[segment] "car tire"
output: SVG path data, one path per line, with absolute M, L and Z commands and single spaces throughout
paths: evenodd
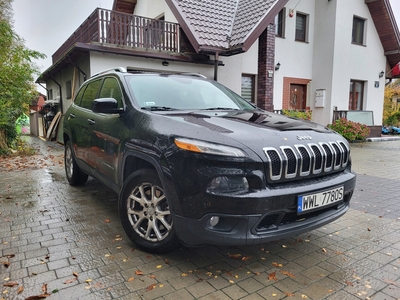
M 88 176 L 88 175 L 81 170 L 77 164 L 76 161 L 73 151 L 72 142 L 69 140 L 65 145 L 64 159 L 64 163 L 66 175 L 68 181 L 70 185 L 82 185 L 87 182 Z
M 179 246 L 179 241 L 176 235 L 169 203 L 165 194 L 160 178 L 155 170 L 143 169 L 135 172 L 128 177 L 125 182 L 119 196 L 119 213 L 123 228 L 130 239 L 140 248 L 148 252 L 157 253 L 165 253 L 171 251 Z

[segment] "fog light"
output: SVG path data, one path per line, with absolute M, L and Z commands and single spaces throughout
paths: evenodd
M 246 177 L 236 177 L 220 176 L 222 177 L 217 177 L 212 180 L 208 187 L 207 191 L 213 193 L 229 193 L 233 192 L 246 191 L 249 189 L 249 185 Z
M 218 216 L 212 216 L 210 219 L 210 224 L 213 228 L 214 227 L 219 223 L 220 219 Z

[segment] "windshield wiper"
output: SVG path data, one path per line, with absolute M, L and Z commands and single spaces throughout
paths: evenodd
M 140 108 L 144 110 L 159 111 L 168 111 L 177 110 L 174 108 L 163 106 L 145 106 Z
M 213 107 L 204 109 L 205 110 L 240 110 L 237 108 L 221 107 Z

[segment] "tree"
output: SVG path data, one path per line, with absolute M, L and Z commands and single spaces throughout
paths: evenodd
M 45 55 L 36 51 L 26 48 L 23 41 L 14 31 L 12 24 L 12 13 L 11 4 L 12 0 L 0 0 L 0 108 L 0 153 L 6 153 L 9 148 L 14 144 L 18 137 L 15 127 L 15 122 L 23 113 L 27 113 L 30 101 L 36 97 L 38 92 L 36 91 L 34 83 L 34 75 L 39 74 L 39 68 L 31 61 L 34 59 L 44 58 Z
M 386 125 L 393 125 L 397 126 L 400 121 L 400 112 L 397 108 L 397 103 L 394 103 L 393 100 L 394 97 L 399 97 L 400 99 L 400 80 L 396 80 L 386 86 L 385 88 L 384 97 L 383 120 L 383 124 Z

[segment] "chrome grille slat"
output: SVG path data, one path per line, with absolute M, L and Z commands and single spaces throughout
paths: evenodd
M 267 158 L 267 162 L 268 176 L 269 180 L 275 182 L 281 180 L 287 180 L 299 177 L 305 178 L 303 177 L 311 176 L 323 173 L 329 174 L 331 172 L 337 171 L 346 167 L 349 161 L 350 153 L 350 149 L 343 141 L 333 141 L 329 142 L 325 142 L 304 144 L 299 144 L 292 146 L 283 145 L 278 148 L 270 147 L 263 148 L 265 154 Z

